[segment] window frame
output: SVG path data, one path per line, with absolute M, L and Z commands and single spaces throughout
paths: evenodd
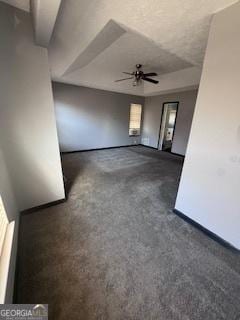
M 132 103 L 130 104 L 129 113 L 129 122 L 128 131 L 129 137 L 137 137 L 141 136 L 142 124 L 142 117 L 143 109 L 143 105 L 139 103 Z M 133 105 L 136 105 L 141 107 L 140 117 L 139 128 L 132 128 L 130 127 L 131 123 L 131 109 Z M 138 133 L 136 134 L 130 134 L 130 130 L 138 130 Z
M 9 226 L 9 221 L 1 195 L 0 196 L 0 260 L 2 255 L 5 241 L 7 232 L 8 224 Z

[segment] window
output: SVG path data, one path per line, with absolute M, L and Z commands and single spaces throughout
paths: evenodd
M 6 214 L 2 200 L 1 196 L 0 195 L 0 258 L 2 255 L 2 251 L 5 238 L 7 228 L 9 223 Z
M 141 119 L 142 109 L 142 105 L 138 104 L 131 104 L 130 109 L 130 113 L 129 130 L 129 135 L 132 136 L 136 136 L 140 135 L 141 125 Z

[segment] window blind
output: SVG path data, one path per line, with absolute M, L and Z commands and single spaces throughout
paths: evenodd
M 3 246 L 5 237 L 8 224 L 9 223 L 8 220 L 5 210 L 2 200 L 1 195 L 0 198 L 0 256 L 1 258 Z
M 129 135 L 140 135 L 141 123 L 142 105 L 138 104 L 131 104 L 130 109 L 130 113 L 129 130 Z

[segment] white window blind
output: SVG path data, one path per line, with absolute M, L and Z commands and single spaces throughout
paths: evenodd
M 138 104 L 131 104 L 130 109 L 130 113 L 129 130 L 129 135 L 133 136 L 140 135 L 141 125 L 141 119 L 142 109 L 142 105 Z
M 2 200 L 1 195 L 0 198 L 0 256 L 1 258 L 3 246 L 5 238 L 7 227 L 9 223 L 5 210 Z

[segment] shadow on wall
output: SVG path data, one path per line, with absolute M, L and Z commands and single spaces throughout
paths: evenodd
M 51 160 L 51 152 L 56 153 L 49 148 L 49 153 L 42 153 L 42 149 L 31 148 L 31 143 L 26 141 L 26 135 L 21 135 L 22 130 L 26 130 L 21 125 L 12 119 L 12 126 L 5 129 L 5 135 L 6 137 L 3 146 L 3 151 L 8 161 L 9 172 L 20 211 L 47 203 L 59 198 L 59 186 L 56 185 L 56 175 L 59 175 L 59 167 L 56 168 L 56 162 Z M 31 139 L 31 133 L 29 132 L 28 139 Z M 40 145 L 46 143 L 43 140 Z
M 61 154 L 61 158 L 63 174 L 64 184 L 65 192 L 65 196 L 67 200 L 68 198 L 72 188 L 75 183 L 76 180 L 79 176 L 81 172 L 81 167 L 78 165 L 76 165 L 76 162 L 70 160 L 73 158 L 79 157 L 79 153 L 77 152 L 76 152 L 70 157 L 68 157 L 68 154 Z M 69 163 L 69 162 L 71 162 L 70 166 Z
M 140 142 L 140 138 L 135 138 L 129 137 L 129 115 L 131 102 L 143 104 L 143 98 L 135 96 L 82 87 L 57 83 L 53 83 L 53 91 L 56 117 L 60 149 L 62 152 L 102 148 L 135 144 L 136 139 L 136 144 Z
M 6 5 L 4 12 L 0 3 L 1 23 L 0 33 L 3 40 L 0 52 L 0 69 L 2 76 L 0 88 L 1 92 L 0 138 L 5 159 L 9 170 L 9 174 L 20 211 L 64 198 L 64 194 L 55 122 L 46 49 L 34 45 L 32 28 L 30 16 L 22 11 Z

